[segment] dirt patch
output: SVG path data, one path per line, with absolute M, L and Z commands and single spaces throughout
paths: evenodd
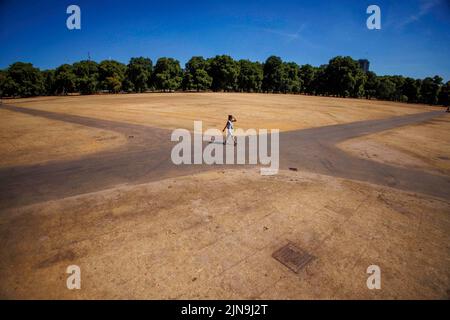
M 55 112 L 85 116 L 102 119 L 120 121 L 169 129 L 182 128 L 193 130 L 193 121 L 202 120 L 204 128 L 216 128 L 222 131 L 229 113 L 235 115 L 238 121 L 235 125 L 237 129 L 278 129 L 285 131 L 345 123 L 362 120 L 376 119 L 428 111 L 436 109 L 422 105 L 416 105 L 379 101 L 371 101 L 359 99 L 345 99 L 296 95 L 268 94 L 220 93 L 178 93 L 168 94 L 151 93 L 147 94 L 102 95 L 20 99 L 7 102 L 15 105 Z
M 275 176 L 263 177 L 256 168 L 245 170 L 226 170 L 170 179 L 134 186 L 120 186 L 113 189 L 3 211 L 0 217 L 0 234 L 3 245 L 0 255 L 0 296 L 4 298 L 78 298 L 209 299 L 259 298 L 264 299 L 360 298 L 365 299 L 446 298 L 450 280 L 448 264 L 450 257 L 450 203 L 444 200 L 321 175 L 285 170 Z M 316 258 L 296 274 L 271 257 L 272 253 L 290 241 Z M 81 266 L 81 290 L 68 290 L 65 286 L 67 275 L 65 271 L 69 263 Z M 382 290 L 368 290 L 366 286 L 368 265 L 379 265 L 382 273 Z
M 439 118 L 434 119 L 420 124 L 407 126 L 357 138 L 351 139 L 339 144 L 340 148 L 356 156 L 374 161 L 411 168 L 419 169 L 435 173 L 450 175 L 450 115 L 444 115 Z
M 26 165 L 42 163 L 54 160 L 62 160 L 75 159 L 85 155 L 115 148 L 125 143 L 126 139 L 121 135 L 115 132 L 97 129 L 84 126 L 47 119 L 1 109 L 0 110 L 0 167 Z

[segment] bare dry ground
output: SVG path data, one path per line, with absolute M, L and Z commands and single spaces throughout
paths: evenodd
M 383 298 L 447 298 L 450 279 L 450 232 L 449 201 L 346 180 L 302 172 L 284 171 L 275 176 L 262 177 L 256 169 L 212 172 L 133 186 L 122 186 L 109 190 L 9 210 L 0 216 L 0 232 L 3 246 L 10 252 L 0 260 L 0 296 L 10 298 L 133 298 L 155 299 L 181 298 L 242 299 Z M 272 252 L 291 241 L 316 257 L 298 275 L 271 257 Z M 82 272 L 82 290 L 69 291 L 65 286 L 65 270 L 70 263 L 80 265 Z M 367 267 L 373 264 L 380 265 L 382 272 L 382 290 L 367 290 Z
M 82 298 L 209 299 L 381 299 L 449 299 L 450 292 L 450 200 L 356 181 L 301 171 L 282 171 L 276 176 L 261 176 L 257 168 L 249 169 L 219 170 L 139 184 L 122 184 L 80 195 L 5 209 L 0 214 L 0 298 L 78 299 Z M 192 120 L 204 120 L 204 125 L 221 129 L 227 114 L 232 113 L 238 118 L 238 128 L 278 128 L 284 131 L 423 112 L 434 109 L 426 106 L 372 101 L 286 95 L 240 94 L 178 94 L 158 94 L 52 97 L 14 100 L 15 105 L 49 111 L 165 128 L 192 128 Z M 1 110 L 1 166 L 38 163 L 45 161 L 78 157 L 107 148 L 118 148 L 124 139 L 119 133 Z M 413 164 L 415 168 L 448 174 L 448 168 L 435 157 L 449 157 L 448 117 L 441 117 L 427 123 L 351 140 L 340 146 L 354 155 L 364 151 L 369 155 L 378 154 L 378 161 L 390 163 L 392 149 L 401 154 L 396 159 L 399 165 L 408 165 L 406 156 L 423 160 L 426 166 Z M 315 257 L 303 270 L 296 274 L 272 257 L 272 253 L 290 241 Z M 367 290 L 367 267 L 374 264 L 382 268 L 382 290 Z M 81 290 L 68 290 L 66 268 L 73 264 L 80 265 L 82 274 Z M 368 151 L 364 148 L 375 144 L 376 148 Z M 448 147 L 438 147 L 442 139 Z M 11 148 L 11 142 L 21 147 Z
M 192 129 L 194 120 L 202 120 L 204 128 L 214 128 L 223 129 L 228 113 L 236 116 L 238 120 L 236 127 L 244 129 L 255 128 L 278 129 L 285 131 L 352 122 L 362 120 L 378 119 L 392 116 L 409 114 L 427 111 L 435 108 L 422 105 L 410 105 L 398 103 L 355 99 L 346 99 L 297 95 L 255 94 L 229 93 L 175 93 L 169 94 L 150 93 L 146 94 L 108 95 L 56 97 L 46 97 L 30 99 L 14 99 L 14 105 L 49 111 L 138 124 L 170 129 L 181 128 Z
M 393 165 L 419 169 L 441 174 L 450 175 L 450 115 L 447 114 L 421 124 L 407 126 L 348 140 L 338 145 L 344 150 L 356 156 L 374 161 L 386 163 Z
M 98 152 L 121 145 L 126 141 L 124 136 L 115 132 L 82 126 L 23 114 L 2 109 L 0 113 L 0 167 L 24 165 L 43 163 L 54 160 L 63 160 L 79 158 L 81 156 Z

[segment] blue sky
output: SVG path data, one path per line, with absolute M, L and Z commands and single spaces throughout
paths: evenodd
M 41 69 L 52 68 L 64 63 L 70 63 L 87 58 L 88 51 L 92 59 L 98 61 L 111 58 L 127 63 L 130 57 L 139 56 L 150 57 L 155 62 L 158 57 L 169 56 L 178 59 L 183 65 L 191 56 L 198 55 L 209 57 L 218 54 L 230 54 L 234 59 L 248 58 L 252 60 L 263 61 L 272 54 L 300 64 L 309 63 L 316 66 L 327 63 L 329 59 L 337 55 L 349 55 L 356 59 L 365 57 L 371 61 L 371 69 L 378 74 L 399 74 L 420 78 L 437 74 L 450 81 L 450 0 L 373 0 L 305 1 L 263 0 L 155 1 L 151 0 L 145 1 L 100 1 L 62 0 L 22 1 L 0 0 L 0 69 L 16 61 L 30 62 Z M 66 25 L 66 9 L 71 3 L 81 7 L 81 30 L 67 30 Z M 368 30 L 366 26 L 367 15 L 366 10 L 371 3 L 381 7 L 382 30 Z

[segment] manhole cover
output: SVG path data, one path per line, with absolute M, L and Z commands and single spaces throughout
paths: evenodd
M 274 258 L 283 264 L 296 273 L 297 273 L 311 261 L 314 257 L 303 250 L 299 248 L 292 243 L 288 243 L 288 244 L 279 249 L 272 254 L 273 259 Z

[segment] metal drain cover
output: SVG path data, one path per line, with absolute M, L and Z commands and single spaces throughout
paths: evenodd
M 282 247 L 273 253 L 271 256 L 283 264 L 296 273 L 297 273 L 303 268 L 312 260 L 316 258 L 305 251 L 299 248 L 292 243 L 288 243 L 288 244 Z

